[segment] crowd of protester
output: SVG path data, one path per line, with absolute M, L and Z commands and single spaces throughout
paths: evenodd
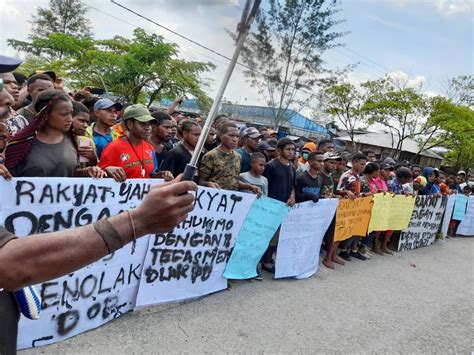
M 151 110 L 140 104 L 124 104 L 92 95 L 90 88 L 69 93 L 64 90 L 61 80 L 52 72 L 35 73 L 27 79 L 16 73 L 8 72 L 0 74 L 4 87 L 0 97 L 0 175 L 7 179 L 14 177 L 79 177 L 112 178 L 119 182 L 135 178 L 161 178 L 169 181 L 180 175 L 190 161 L 202 130 L 200 117 L 194 118 L 173 114 L 180 102 L 179 98 L 166 110 Z M 460 170 L 455 177 L 432 167 L 421 167 L 406 161 L 397 162 L 391 157 L 377 158 L 374 151 L 337 152 L 331 139 L 307 142 L 300 150 L 291 138 L 276 139 L 278 133 L 269 127 L 260 128 L 238 125 L 225 115 L 218 115 L 206 138 L 205 148 L 200 157 L 195 183 L 206 187 L 247 192 L 270 197 L 291 206 L 296 203 L 336 197 L 353 199 L 381 193 L 412 195 L 425 195 L 472 194 L 472 176 Z M 367 236 L 355 236 L 340 243 L 333 241 L 335 220 L 325 234 L 323 248 L 327 252 L 322 264 L 333 269 L 335 263 L 343 265 L 352 259 L 367 260 L 375 254 L 390 255 L 395 251 L 399 231 L 374 232 Z M 261 269 L 274 273 L 274 256 L 278 240 L 277 231 L 261 261 Z M 449 230 L 449 235 L 455 235 L 457 224 L 453 220 Z

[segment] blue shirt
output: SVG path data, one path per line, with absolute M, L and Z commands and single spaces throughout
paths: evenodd
M 97 155 L 100 160 L 100 158 L 102 153 L 106 146 L 113 141 L 113 138 L 111 133 L 110 132 L 107 134 L 103 135 L 99 133 L 97 133 L 94 129 L 93 134 L 93 139 L 96 146 Z
M 244 173 L 249 171 L 250 169 L 251 154 L 249 154 L 243 147 L 235 150 L 237 151 L 235 152 L 239 153 L 242 159 L 241 160 L 241 169 L 240 173 Z

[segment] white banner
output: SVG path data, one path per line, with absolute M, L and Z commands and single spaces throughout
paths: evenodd
M 441 223 L 443 219 L 443 214 L 448 201 L 447 197 L 441 197 L 430 195 L 426 196 L 417 196 L 416 198 L 415 207 L 408 228 L 401 232 L 399 243 L 398 251 L 414 249 L 430 245 L 434 242 Z
M 127 246 L 101 260 L 71 274 L 35 286 L 42 299 L 42 308 L 39 320 L 21 319 L 20 323 L 18 345 L 19 349 L 54 343 L 99 326 L 134 308 L 141 270 L 148 243 L 148 237 L 143 237 L 138 241 L 135 253 L 131 255 L 131 246 Z M 148 192 L 152 184 L 159 183 L 155 180 L 129 180 L 121 185 L 110 179 L 94 180 L 90 179 L 28 178 L 0 182 L 0 223 L 20 237 L 28 235 L 55 231 L 82 226 L 96 221 L 103 216 L 112 216 L 126 209 L 136 206 Z
M 293 207 L 282 224 L 280 233 L 276 261 L 276 267 L 275 278 L 294 277 L 300 279 L 309 277 L 316 273 L 318 266 L 320 249 L 324 235 L 334 216 L 338 203 L 338 199 L 322 199 L 315 203 L 310 201 L 298 204 Z
M 457 234 L 468 236 L 474 236 L 474 196 L 471 195 L 469 198 L 465 217 L 461 222 L 458 227 L 457 232 Z
M 454 195 L 450 195 L 446 198 L 448 198 L 446 208 L 444 213 L 443 220 L 441 225 L 440 232 L 442 233 L 443 237 L 446 237 L 448 232 L 449 224 L 452 218 L 454 207 L 455 200 L 456 196 Z
M 226 265 L 237 236 L 255 198 L 255 195 L 224 190 L 218 190 L 200 187 L 196 194 L 195 210 L 191 212 L 186 220 L 181 223 L 171 232 L 164 234 L 158 234 L 150 237 L 148 250 L 144 264 L 137 300 L 137 306 L 142 306 L 193 298 L 215 292 L 227 288 L 227 280 L 223 275 Z

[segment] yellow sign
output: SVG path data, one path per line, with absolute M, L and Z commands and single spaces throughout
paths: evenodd
M 368 233 L 375 231 L 398 230 L 403 230 L 407 228 L 412 215 L 415 204 L 415 197 L 410 196 L 387 194 L 376 194 L 374 197 L 374 201 L 371 218 L 368 229 Z
M 373 197 L 366 197 L 364 198 L 360 198 L 353 200 L 340 200 L 337 208 L 334 241 L 341 241 L 349 238 L 352 236 L 358 236 L 365 237 L 366 235 L 371 213 L 373 201 Z

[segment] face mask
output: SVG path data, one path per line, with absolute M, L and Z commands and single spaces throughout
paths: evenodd
M 303 159 L 307 161 L 309 156 L 309 153 L 304 153 L 302 154 L 303 158 Z

